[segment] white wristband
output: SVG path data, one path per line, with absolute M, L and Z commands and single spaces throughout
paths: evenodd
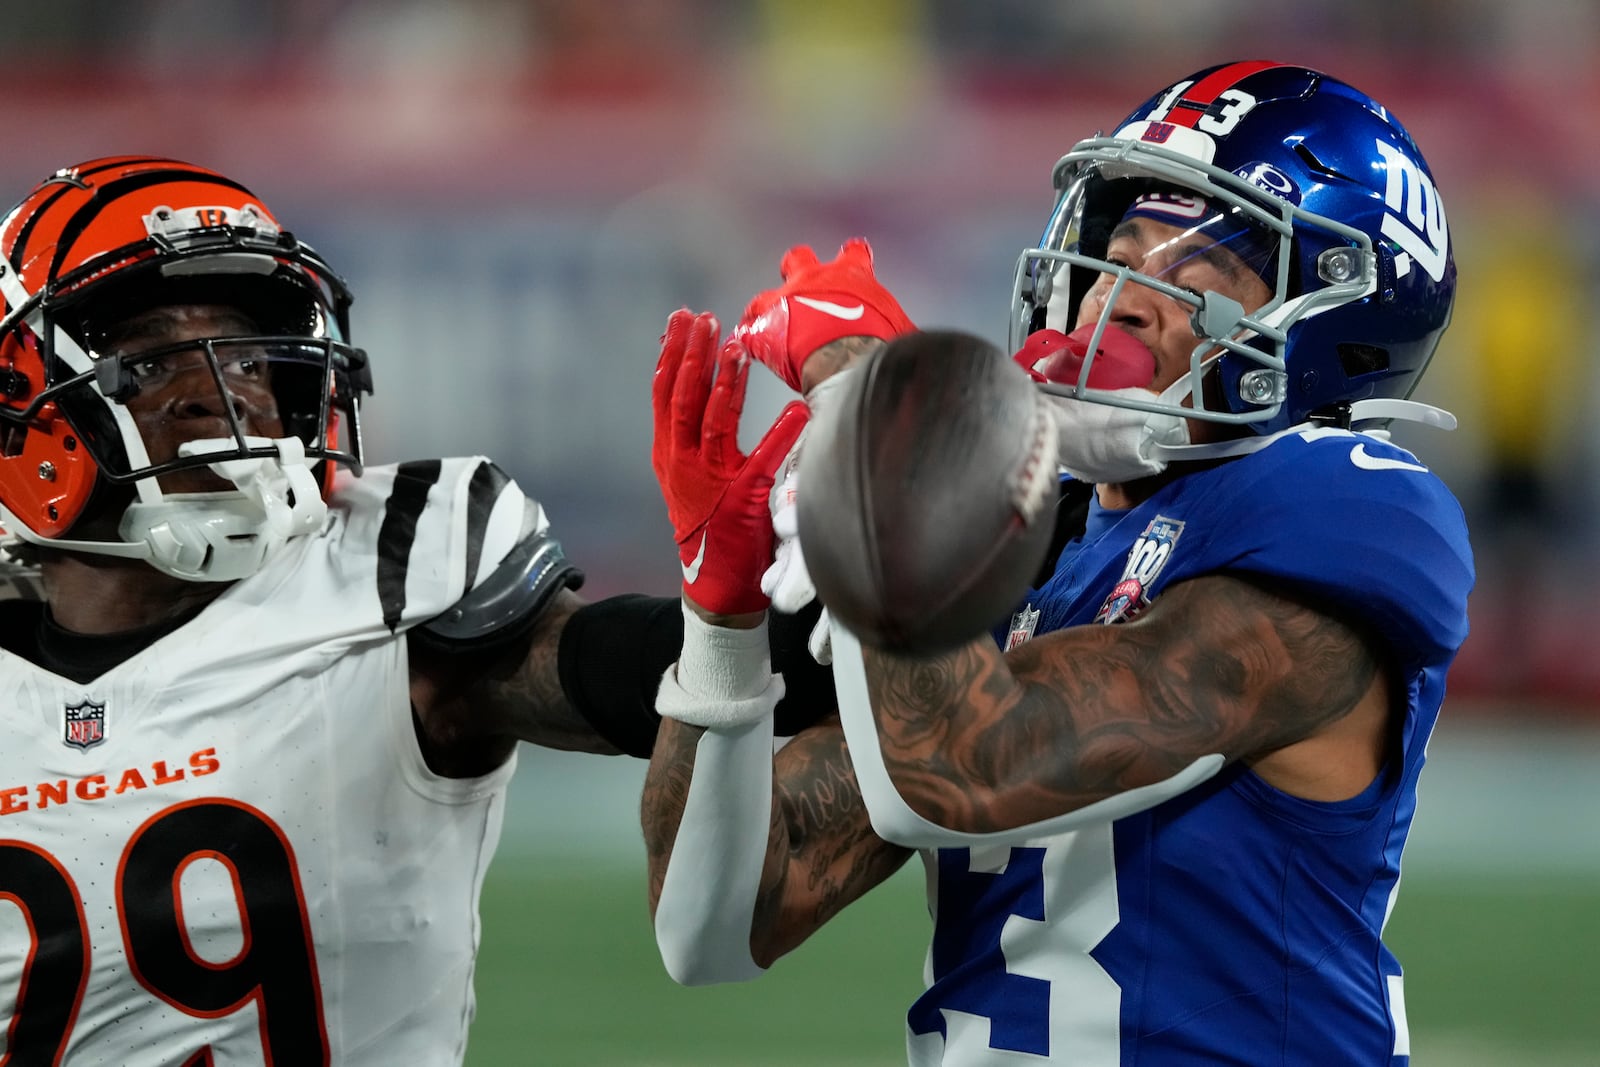
M 771 714 L 784 692 L 782 677 L 772 673 L 766 620 L 753 629 L 718 628 L 684 605 L 684 638 L 679 660 L 664 671 L 656 701 L 656 711 L 663 716 L 704 728 L 728 728 L 755 722 Z

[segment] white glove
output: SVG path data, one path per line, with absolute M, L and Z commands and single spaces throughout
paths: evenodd
M 774 609 L 789 614 L 798 612 L 816 598 L 816 591 L 808 572 L 799 541 L 796 497 L 799 456 L 805 433 L 804 429 L 777 474 L 770 499 L 774 532 L 777 539 L 774 562 L 763 574 L 760 588 L 771 600 Z M 808 640 L 808 648 L 816 661 L 824 666 L 831 663 L 831 640 L 828 614 L 825 607 Z

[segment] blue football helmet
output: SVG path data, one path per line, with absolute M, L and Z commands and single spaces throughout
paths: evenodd
M 1100 275 L 1111 274 L 1113 286 L 1146 285 L 1191 306 L 1196 340 L 1188 382 L 1190 408 L 1179 394 L 1143 397 L 1086 388 L 1087 365 L 1078 383 L 1045 388 L 1101 403 L 1247 426 L 1264 435 L 1315 419 L 1339 425 L 1400 416 L 1451 426 L 1448 414 L 1404 403 L 1429 361 L 1451 315 L 1456 275 L 1444 210 L 1430 171 L 1411 136 L 1385 107 L 1351 86 L 1315 70 L 1267 62 L 1236 62 L 1202 70 L 1163 89 L 1133 111 L 1111 134 L 1078 142 L 1053 168 L 1057 202 L 1039 246 L 1021 253 L 1014 282 L 1011 346 L 1015 352 L 1039 328 L 1071 330 L 1085 293 Z M 1200 197 L 1226 211 L 1268 251 L 1258 266 L 1274 295 L 1250 313 L 1221 293 L 1195 293 L 1104 260 L 1111 231 L 1138 198 Z M 1108 300 L 1098 327 L 1108 329 L 1114 300 Z M 1214 370 L 1204 389 L 1192 385 Z

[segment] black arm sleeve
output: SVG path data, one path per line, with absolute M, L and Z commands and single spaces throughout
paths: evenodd
M 599 734 L 628 755 L 649 757 L 659 722 L 654 707 L 660 676 L 679 656 L 684 631 L 680 600 L 625 594 L 583 606 L 569 618 L 563 629 L 558 650 L 558 675 L 565 696 Z M 786 737 L 837 710 L 831 670 L 816 663 L 807 649 L 807 639 L 820 614 L 820 605 L 815 602 L 796 615 L 769 613 L 769 634 L 773 671 L 784 676 L 786 694 L 776 708 L 777 733 Z

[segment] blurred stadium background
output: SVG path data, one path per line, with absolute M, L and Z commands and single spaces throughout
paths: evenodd
M 357 340 L 374 352 L 378 389 L 368 422 L 375 461 L 469 451 L 493 455 L 549 506 L 566 546 L 591 576 L 587 593 L 675 590 L 666 522 L 648 467 L 648 381 L 662 321 L 678 305 L 714 309 L 730 322 L 791 242 L 812 242 L 824 255 L 857 232 L 874 241 L 880 272 L 919 323 L 967 328 L 1003 342 L 1012 262 L 1045 221 L 1051 164 L 1075 139 L 1113 123 L 1159 84 L 1215 61 L 1266 56 L 1336 72 L 1389 104 L 1422 144 L 1449 208 L 1461 275 L 1457 316 L 1423 392 L 1462 416 L 1461 432 L 1407 437 L 1466 503 L 1481 564 L 1472 626 L 1438 733 L 1390 939 L 1404 961 L 1418 1064 L 1600 1065 L 1600 788 L 1600 423 L 1596 423 L 1596 295 L 1600 256 L 1600 10 L 1592 0 L 1059 0 L 278 0 L 0 0 L 0 78 L 10 139 L 0 158 L 0 199 L 10 203 L 57 166 L 117 152 L 166 153 L 214 167 L 248 183 L 353 281 Z M 918 871 L 908 870 L 756 984 L 726 989 L 678 990 L 661 973 L 645 919 L 636 763 L 524 751 L 503 846 L 487 888 L 472 1065 L 892 1064 L 901 1061 L 901 1011 L 918 986 L 927 925 Z M 785 399 L 771 382 L 751 399 L 752 425 Z

